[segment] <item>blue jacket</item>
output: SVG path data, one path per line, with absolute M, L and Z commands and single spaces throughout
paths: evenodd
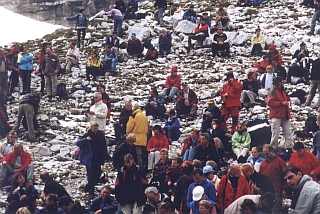
M 200 214 L 199 209 L 199 205 L 196 201 L 192 201 L 192 202 L 188 204 L 189 209 L 192 210 L 192 214 Z M 213 206 L 217 205 L 216 204 L 216 203 L 208 198 L 206 194 L 205 196 L 205 200 L 209 201 L 212 205 Z
M 113 197 L 111 196 L 106 199 L 106 201 L 102 201 L 102 197 L 100 196 L 98 197 L 93 199 L 88 208 L 90 214 L 94 214 L 96 211 L 101 209 L 103 214 L 113 214 L 117 211 L 118 207 L 117 203 Z
M 87 19 L 86 16 L 85 16 L 81 14 L 78 14 L 73 16 L 67 17 L 67 20 L 71 21 L 72 20 L 76 20 L 76 28 L 86 28 L 88 25 Z
M 25 70 L 32 71 L 33 69 L 33 56 L 28 54 L 23 54 L 23 55 L 20 61 L 20 68 L 21 70 Z
M 193 189 L 197 186 L 202 186 L 204 189 L 204 193 L 211 201 L 216 202 L 216 190 L 214 185 L 213 182 L 209 181 L 205 178 L 204 177 L 203 183 L 202 181 L 201 185 L 198 185 L 194 182 L 189 186 L 187 196 L 187 200 L 186 198 L 187 205 L 191 205 L 189 204 L 193 201 L 192 197 L 192 193 Z M 191 209 L 190 206 L 189 208 Z
M 64 214 L 64 212 L 60 207 L 50 206 L 45 206 L 43 207 L 36 212 L 36 214 L 40 214 L 51 213 L 60 214 Z
M 113 51 L 111 49 L 110 51 L 105 53 L 104 59 L 101 61 L 108 62 L 110 61 L 110 63 L 114 58 L 117 62 L 117 57 Z M 105 58 L 106 58 L 113 59 L 111 60 L 106 61 Z
M 180 127 L 180 123 L 178 118 L 177 117 L 173 117 L 172 121 L 170 122 L 169 123 L 169 118 L 166 122 L 164 128 L 168 129 L 168 130 L 172 129 L 170 130 L 175 130 L 177 134 L 178 139 L 179 138 L 181 134 L 181 131 L 179 129 Z
M 167 32 L 167 34 L 164 38 L 161 34 L 159 37 L 159 47 L 161 48 L 163 46 L 168 46 L 170 45 L 171 47 L 172 43 L 172 37 L 170 32 Z
M 97 131 L 97 133 L 93 133 L 90 129 L 85 135 L 76 142 L 76 145 L 80 147 L 80 163 L 88 167 L 91 167 L 93 163 L 94 164 L 100 164 L 100 165 L 104 164 L 105 158 L 106 158 L 107 150 L 106 143 L 104 135 L 101 131 Z M 87 140 L 87 137 L 91 137 L 92 140 Z
M 316 132 L 313 138 L 313 155 L 314 153 L 319 160 L 320 160 L 320 131 Z
M 251 163 L 253 166 L 256 162 L 257 163 L 261 164 L 264 160 L 264 158 L 263 158 L 260 156 L 259 156 L 256 158 L 255 159 L 250 155 L 247 160 L 247 163 Z
M 163 105 L 165 102 L 165 101 L 164 97 L 160 94 L 158 94 L 157 99 L 157 104 Z M 147 101 L 146 104 L 147 106 L 151 101 L 155 101 L 154 100 L 152 96 L 149 96 Z
M 129 0 L 128 3 L 128 7 L 126 8 L 129 8 L 129 6 L 132 6 L 132 10 L 133 10 L 137 11 L 138 7 L 138 1 L 136 0 Z
M 189 20 L 189 21 L 193 22 L 197 19 L 197 15 L 196 12 L 189 9 L 187 9 L 183 15 L 183 19 L 185 20 Z

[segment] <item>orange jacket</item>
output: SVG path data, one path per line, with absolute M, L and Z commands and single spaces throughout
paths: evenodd
M 154 153 L 155 151 L 159 151 L 164 148 L 165 148 L 169 150 L 169 145 L 168 140 L 165 134 L 159 134 L 158 136 L 154 135 L 149 139 L 147 147 L 147 151 L 149 151 L 154 148 L 155 148 L 155 149 Z
M 289 165 L 293 165 L 296 166 L 301 169 L 304 175 L 308 175 L 312 177 L 314 181 L 317 181 L 316 174 L 320 174 L 320 163 L 318 159 L 311 153 L 305 150 L 303 156 L 299 157 L 298 153 L 296 152 L 292 154 L 289 163 Z M 316 175 L 310 175 L 311 172 L 314 172 Z
M 23 150 L 22 151 L 21 160 L 22 166 L 18 169 L 21 171 L 25 170 L 31 163 L 31 157 L 29 153 Z M 8 155 L 3 158 L 3 162 L 7 162 L 8 165 L 13 166 L 15 161 L 16 161 L 17 155 L 15 150 L 14 150 L 8 154 Z
M 223 100 L 225 104 L 225 107 L 230 108 L 228 107 L 233 107 L 238 106 L 236 107 L 241 107 L 241 103 L 240 99 L 242 91 L 242 83 L 234 79 L 231 83 L 227 82 L 224 84 L 220 93 L 221 97 Z M 229 95 L 226 97 L 223 95 L 227 93 Z
M 240 174 L 239 177 L 237 189 L 237 192 L 235 193 L 231 183 L 229 179 L 230 172 L 229 172 L 221 178 L 218 189 L 217 200 L 218 206 L 222 211 L 226 209 L 229 205 L 242 196 L 252 194 L 250 188 L 249 184 L 244 176 Z
M 184 140 L 184 144 L 182 149 L 180 157 L 181 156 L 183 156 L 185 152 L 188 147 L 189 142 L 191 141 L 191 137 L 190 136 L 188 137 Z M 201 144 L 201 140 L 200 136 L 198 136 L 198 140 L 197 141 L 196 146 L 200 146 Z

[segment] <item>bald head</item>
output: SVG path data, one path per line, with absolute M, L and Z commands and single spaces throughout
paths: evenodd
M 231 163 L 230 166 L 230 174 L 234 177 L 239 177 L 240 171 L 240 167 L 238 163 L 234 162 L 235 163 Z

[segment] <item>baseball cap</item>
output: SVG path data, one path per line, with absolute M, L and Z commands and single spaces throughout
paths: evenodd
M 212 172 L 213 170 L 212 166 L 206 165 L 208 166 L 206 166 L 203 168 L 203 172 L 204 174 Z
M 193 196 L 193 201 L 199 201 L 202 197 L 202 196 L 204 193 L 204 188 L 202 186 L 198 186 L 194 188 L 192 192 Z
M 136 33 L 131 33 L 131 36 L 136 36 Z

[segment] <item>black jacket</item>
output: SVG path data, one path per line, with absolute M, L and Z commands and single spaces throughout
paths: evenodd
M 155 5 L 154 3 L 154 7 L 157 7 L 158 5 L 158 8 L 165 8 L 163 9 L 167 8 L 167 4 L 166 0 L 156 0 Z
M 15 208 L 17 209 L 21 207 L 27 207 L 30 211 L 32 214 L 35 210 L 34 203 L 35 201 L 38 197 L 38 192 L 33 185 L 26 184 L 24 187 L 19 189 L 18 194 L 12 195 L 13 191 L 18 187 L 12 189 L 8 196 L 7 200 L 9 204 L 13 202 L 14 201 L 16 201 L 16 206 Z M 26 195 L 26 199 L 21 201 L 20 202 L 20 198 L 22 195 Z M 10 209 L 10 204 L 9 207 Z
M 45 184 L 44 191 L 45 195 L 47 195 L 51 193 L 56 194 L 57 194 L 59 199 L 64 196 L 69 196 L 70 198 L 70 196 L 64 188 L 63 186 L 62 186 L 57 182 L 51 178 L 49 178 L 49 179 Z
M 207 148 L 205 148 L 201 145 L 196 147 L 195 150 L 194 160 L 195 159 L 196 159 L 204 163 L 205 163 L 209 160 L 213 160 L 214 161 L 219 165 L 219 158 L 215 145 L 213 143 L 209 143 Z M 219 166 L 218 165 L 218 170 L 219 168 Z
M 182 211 L 182 213 L 190 213 L 190 210 L 187 205 L 186 200 L 187 195 L 188 191 L 189 185 L 194 182 L 193 179 L 189 179 L 186 175 L 182 175 L 177 182 L 177 188 L 175 188 L 174 195 L 174 202 L 173 202 L 175 207 L 178 211 Z
M 276 76 L 281 76 L 283 79 L 284 80 L 286 79 L 287 75 L 286 69 L 282 66 L 280 65 L 276 66 L 274 69 L 274 73 L 278 75 Z
M 156 207 L 162 202 L 168 202 L 173 208 L 174 206 L 174 205 L 171 200 L 166 194 L 162 193 L 161 194 L 159 203 L 157 203 L 157 205 L 150 204 L 149 202 L 146 203 L 143 210 L 142 214 L 154 214 L 155 212 Z
M 317 59 L 312 62 L 312 66 L 310 79 L 313 80 L 320 80 L 320 58 Z
M 261 195 L 267 192 L 269 192 L 274 193 L 274 189 L 272 184 L 269 178 L 266 176 L 255 171 L 254 172 L 250 178 L 252 181 L 256 186 L 258 188 L 261 190 L 261 193 L 254 193 L 257 194 L 261 194 Z
M 116 1 L 115 3 L 116 7 L 114 8 L 120 10 L 123 15 L 126 11 L 126 7 L 125 4 L 123 0 L 118 0 L 120 1 Z
M 13 90 L 15 86 L 16 87 L 17 87 L 19 80 L 19 74 L 17 70 L 13 69 L 12 70 L 12 71 L 9 77 L 8 75 L 8 77 L 10 80 L 11 81 L 10 88 L 10 92 L 14 92 L 12 91 L 11 90 Z
M 137 156 L 136 149 L 135 145 L 131 146 L 126 142 L 124 142 L 118 146 L 115 151 L 113 157 L 113 166 L 118 170 L 122 167 L 124 166 L 124 157 L 125 155 L 130 153 L 134 158 L 134 160 L 137 164 Z
M 79 201 L 74 201 L 73 206 L 70 212 L 65 212 L 68 214 L 89 214 L 89 212 L 85 207 L 81 206 L 81 205 Z
M 113 38 L 112 36 L 108 36 L 106 39 L 106 45 L 110 45 L 111 47 L 115 47 L 119 48 L 120 44 L 119 43 L 119 39 L 117 38 Z

